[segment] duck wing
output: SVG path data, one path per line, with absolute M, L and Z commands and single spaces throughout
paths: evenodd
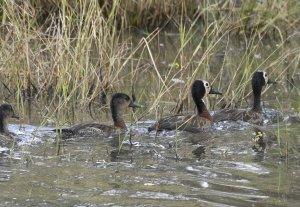
M 188 131 L 194 133 L 200 132 L 203 131 L 211 126 L 211 122 L 208 120 L 204 118 L 197 115 L 172 115 L 174 116 L 169 116 L 161 119 L 155 124 L 151 127 L 148 128 L 149 131 L 156 130 L 160 131 L 163 130 L 179 130 Z
M 213 122 L 230 121 L 236 121 L 241 120 L 247 122 L 253 123 L 254 124 L 258 124 L 262 123 L 262 114 L 251 110 L 239 109 L 227 109 L 216 112 L 213 116 Z
M 65 139 L 73 137 L 87 137 L 104 136 L 108 136 L 113 133 L 115 132 L 115 127 L 107 125 L 96 123 L 88 123 L 86 124 L 78 124 L 73 126 L 69 128 L 56 129 L 53 131 L 56 131 L 61 135 L 62 139 Z

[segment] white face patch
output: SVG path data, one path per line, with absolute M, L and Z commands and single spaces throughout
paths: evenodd
M 203 82 L 205 89 L 205 95 L 209 94 L 209 93 L 211 90 L 210 84 L 206 81 L 204 79 Z
M 268 77 L 266 72 L 263 72 L 263 76 L 265 81 L 265 86 L 268 82 Z

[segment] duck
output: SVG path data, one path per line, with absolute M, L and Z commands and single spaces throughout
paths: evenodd
M 9 132 L 7 126 L 9 117 L 10 118 L 20 119 L 19 118 L 19 116 L 15 113 L 13 107 L 9 104 L 5 103 L 0 105 L 0 147 L 10 147 L 15 140 L 13 133 Z
M 132 100 L 127 94 L 123 93 L 116 93 L 112 95 L 110 103 L 111 114 L 113 122 L 113 125 L 109 125 L 98 123 L 92 123 L 78 124 L 68 128 L 54 129 L 57 133 L 61 135 L 62 139 L 70 138 L 75 136 L 78 137 L 87 137 L 103 135 L 108 136 L 112 135 L 118 131 L 125 132 L 127 129 L 124 119 L 122 117 L 124 110 L 129 107 L 134 108 L 140 108 L 141 106 L 137 103 Z
M 237 121 L 239 120 L 247 122 L 254 124 L 261 124 L 263 120 L 262 110 L 261 103 L 261 95 L 263 87 L 267 85 L 268 84 L 276 84 L 276 81 L 270 79 L 265 71 L 257 71 L 253 73 L 251 84 L 252 84 L 253 102 L 253 104 L 251 109 L 226 109 L 216 112 L 213 116 L 213 118 L 215 122 L 227 121 Z
M 222 95 L 222 93 L 212 88 L 208 82 L 204 80 L 195 80 L 192 85 L 191 89 L 191 93 L 192 97 L 197 109 L 197 114 L 179 114 L 165 117 L 156 122 L 154 125 L 148 128 L 148 131 L 152 131 L 154 130 L 158 131 L 165 130 L 177 130 L 186 131 L 194 133 L 201 132 L 211 127 L 212 123 L 213 123 L 213 119 L 204 103 L 203 98 L 208 94 L 215 94 Z

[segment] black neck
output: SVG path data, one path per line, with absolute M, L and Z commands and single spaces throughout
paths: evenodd
M 205 105 L 202 99 L 200 98 L 202 97 L 197 96 L 193 96 L 193 98 L 197 108 L 198 114 L 202 114 L 206 106 Z
M 253 90 L 253 106 L 252 110 L 257 111 L 259 111 L 260 113 L 261 109 L 261 89 L 255 89 L 257 90 Z

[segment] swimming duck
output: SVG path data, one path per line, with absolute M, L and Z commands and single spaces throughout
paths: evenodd
M 262 89 L 265 85 L 270 84 L 274 84 L 277 82 L 276 81 L 269 79 L 269 78 L 266 72 L 262 71 L 257 71 L 253 74 L 252 78 L 252 82 L 253 100 L 253 105 L 251 109 L 250 110 L 242 109 L 228 109 L 222 110 L 213 115 L 213 118 L 215 122 L 225 121 L 228 120 L 235 121 L 240 120 L 253 123 L 254 124 L 258 124 L 262 123 L 262 118 L 263 120 L 262 114 L 261 99 L 261 95 Z
M 19 119 L 19 118 L 15 113 L 12 106 L 9 104 L 1 104 L 0 107 L 0 147 L 6 147 L 10 145 L 14 140 L 14 138 L 10 132 L 8 130 L 7 126 L 7 122 L 8 118 L 14 118 Z
M 138 108 L 140 107 L 140 105 L 132 101 L 132 99 L 127 95 L 123 93 L 116 93 L 112 96 L 110 104 L 111 113 L 113 121 L 113 126 L 103 124 L 95 123 L 79 124 L 69 128 L 57 129 L 53 130 L 57 132 L 62 134 L 62 138 L 69 138 L 73 136 L 78 136 L 82 137 L 102 135 L 110 135 L 114 133 L 119 129 L 119 130 L 126 131 L 127 129 L 124 119 L 123 120 L 122 115 L 124 111 L 127 107 Z
M 192 85 L 191 91 L 192 97 L 194 101 L 197 108 L 197 114 L 179 115 L 174 115 L 170 116 L 160 119 L 157 123 L 152 126 L 148 128 L 148 131 L 157 130 L 176 130 L 174 129 L 180 130 L 187 131 L 195 133 L 200 132 L 211 126 L 213 119 L 206 107 L 202 99 L 203 99 L 206 94 L 217 94 L 222 95 L 222 93 L 212 88 L 208 82 L 204 80 L 195 80 Z

